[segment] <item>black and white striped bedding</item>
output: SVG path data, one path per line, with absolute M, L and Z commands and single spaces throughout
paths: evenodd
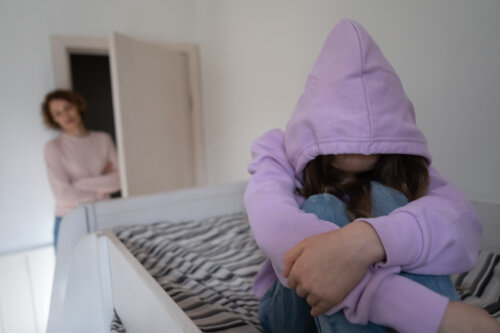
M 122 227 L 115 229 L 117 236 L 139 261 L 203 332 L 256 332 L 261 331 L 258 321 L 258 302 L 252 294 L 252 281 L 265 257 L 256 245 L 245 214 L 238 213 L 225 216 L 181 223 L 162 222 L 153 224 Z M 464 301 L 484 308 L 500 322 L 500 255 L 481 251 L 476 267 L 468 273 L 453 275 L 452 279 Z M 120 333 L 126 332 L 116 314 L 110 332 Z
M 115 310 L 114 313 L 114 317 L 111 323 L 110 332 L 111 333 L 126 333 L 126 331 L 121 321 L 121 320 Z
M 253 280 L 265 257 L 257 246 L 251 233 L 246 215 L 241 213 L 224 216 L 180 223 L 165 222 L 148 225 L 121 227 L 114 230 L 117 236 L 137 259 L 203 332 L 261 332 L 258 320 L 258 301 L 252 293 Z
M 490 252 L 482 251 L 479 256 L 478 261 L 474 269 L 467 273 L 453 275 L 452 279 L 459 294 L 462 300 L 468 303 L 482 307 L 498 321 L 500 322 L 500 254 L 495 254 Z

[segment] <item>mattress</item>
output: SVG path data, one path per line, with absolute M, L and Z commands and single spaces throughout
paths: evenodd
M 460 274 L 452 275 L 452 280 L 461 298 L 464 302 L 480 306 L 493 316 L 496 320 L 500 322 L 500 254 L 497 254 L 485 251 L 481 251 L 479 255 L 477 263 L 474 269 L 469 272 Z
M 201 220 L 178 223 L 163 222 L 147 225 L 121 227 L 114 230 L 119 239 L 199 328 L 203 332 L 262 332 L 258 318 L 258 301 L 252 293 L 253 280 L 265 258 L 264 253 L 257 247 L 246 216 L 243 212 Z M 125 332 L 119 322 L 119 317 L 115 316 L 112 326 L 112 332 Z
M 257 247 L 244 212 L 217 217 L 180 223 L 163 222 L 146 225 L 120 227 L 114 230 L 117 236 L 136 258 L 203 332 L 258 332 L 262 331 L 258 321 L 258 301 L 252 293 L 252 282 L 265 258 L 263 252 Z M 500 255 L 484 251 L 480 253 L 476 267 L 468 273 L 456 274 L 451 277 L 463 301 L 482 307 L 500 322 Z M 126 332 L 116 313 L 111 326 L 111 332 Z

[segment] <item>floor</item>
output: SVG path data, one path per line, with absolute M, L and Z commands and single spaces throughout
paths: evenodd
M 25 252 L 0 256 L 0 333 L 45 333 L 48 317 L 53 275 L 55 262 L 54 250 L 52 246 L 49 246 Z

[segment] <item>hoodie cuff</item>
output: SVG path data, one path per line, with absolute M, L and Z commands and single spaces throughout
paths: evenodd
M 372 298 L 371 308 L 369 320 L 377 324 L 390 327 L 399 332 L 414 333 L 426 332 L 431 333 L 437 333 L 443 319 L 449 302 L 448 298 L 435 292 L 416 282 L 398 275 L 398 279 L 388 279 L 383 281 L 378 287 L 376 292 Z
M 379 266 L 402 266 L 414 264 L 418 259 L 421 253 L 422 247 L 422 232 L 414 217 L 410 214 L 405 212 L 395 212 L 387 216 L 372 218 L 361 219 L 371 225 L 377 233 L 383 245 L 386 255 L 386 261 Z

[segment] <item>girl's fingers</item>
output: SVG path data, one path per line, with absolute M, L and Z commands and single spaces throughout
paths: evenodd
M 298 281 L 295 275 L 293 274 L 291 274 L 287 281 L 288 283 L 288 287 L 292 289 L 296 289 L 298 285 Z
M 283 276 L 287 279 L 290 274 L 290 272 L 294 264 L 298 258 L 302 253 L 305 247 L 302 242 L 301 242 L 286 252 L 284 256 L 284 262 L 285 266 L 284 267 Z
M 311 315 L 314 316 L 322 315 L 328 311 L 329 309 L 329 308 L 327 304 L 323 302 L 320 302 L 316 304 L 316 305 L 312 307 L 311 311 Z
M 315 307 L 320 301 L 321 300 L 317 297 L 311 294 L 309 294 L 306 299 L 306 301 L 311 307 Z
M 295 289 L 296 292 L 299 297 L 306 298 L 308 296 L 308 292 L 302 287 L 303 286 L 299 284 Z

